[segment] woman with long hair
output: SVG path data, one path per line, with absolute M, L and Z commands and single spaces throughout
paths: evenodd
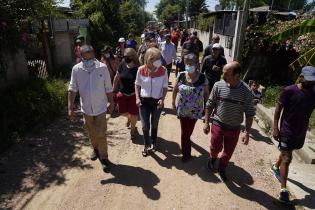
M 117 92 L 116 97 L 118 104 L 119 113 L 127 118 L 127 126 L 131 126 L 130 136 L 133 141 L 136 137 L 136 123 L 138 119 L 139 110 L 136 104 L 135 88 L 134 84 L 136 79 L 137 72 L 140 65 L 139 59 L 138 59 L 136 51 L 132 48 L 126 48 L 124 52 L 124 58 L 120 64 L 116 75 L 114 81 L 114 92 Z

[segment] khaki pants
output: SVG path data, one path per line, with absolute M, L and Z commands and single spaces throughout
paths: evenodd
M 94 149 L 97 149 L 99 153 L 99 158 L 102 159 L 108 159 L 108 154 L 107 139 L 106 135 L 107 127 L 106 113 L 102 113 L 102 114 L 95 116 L 83 115 L 84 117 L 84 124 L 88 132 L 91 143 Z

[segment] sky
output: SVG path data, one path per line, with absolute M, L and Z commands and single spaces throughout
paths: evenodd
M 147 0 L 147 4 L 145 10 L 149 12 L 153 12 L 155 9 L 155 5 L 157 5 L 160 0 Z M 214 10 L 214 7 L 217 3 L 218 5 L 218 0 L 207 0 L 206 2 L 208 6 L 208 7 L 210 10 Z M 65 6 L 68 7 L 69 5 L 70 0 L 63 0 L 63 4 L 61 4 L 61 6 Z

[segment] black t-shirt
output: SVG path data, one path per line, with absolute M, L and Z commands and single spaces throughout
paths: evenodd
M 120 86 L 119 91 L 123 94 L 129 95 L 133 95 L 135 92 L 135 82 L 138 69 L 138 67 L 128 68 L 125 62 L 122 62 L 119 67 L 118 71 L 120 78 Z
M 213 86 L 214 83 L 220 80 L 221 75 L 222 73 L 222 69 L 225 64 L 227 64 L 227 62 L 225 58 L 221 56 L 219 56 L 216 60 L 212 55 L 208 55 L 210 56 L 205 57 L 204 62 L 202 68 L 202 73 L 204 73 L 209 81 L 209 85 Z M 216 71 L 212 70 L 212 69 L 214 65 L 215 65 L 221 68 L 220 71 Z
M 197 44 L 193 43 L 189 41 L 187 42 L 185 42 L 182 47 L 184 51 L 185 50 L 188 50 L 188 53 L 192 53 L 198 55 L 198 48 Z

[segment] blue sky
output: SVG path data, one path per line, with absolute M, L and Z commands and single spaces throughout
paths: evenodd
M 161 0 L 147 0 L 147 2 L 146 11 L 151 12 L 153 12 L 155 9 L 155 5 Z M 215 3 L 216 4 L 218 4 L 218 0 L 207 0 L 207 4 L 209 8 L 209 9 L 214 10 Z M 70 0 L 64 0 L 62 6 L 69 6 L 69 4 Z

